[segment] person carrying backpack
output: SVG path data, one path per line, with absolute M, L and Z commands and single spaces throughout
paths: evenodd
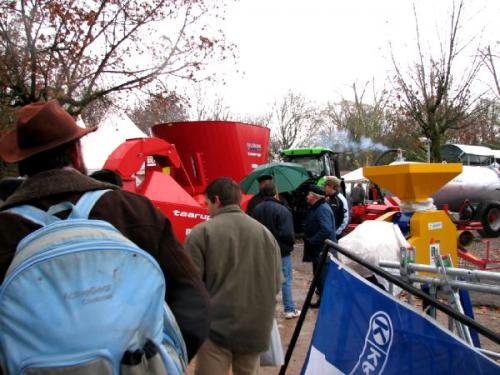
M 27 105 L 17 110 L 15 128 L 0 140 L 0 158 L 9 163 L 18 163 L 19 174 L 28 178 L 0 207 L 0 365 L 4 373 L 18 373 L 25 371 L 48 373 L 56 366 L 59 374 L 68 366 L 79 374 L 96 373 L 102 374 L 135 373 L 134 366 L 148 365 L 148 373 L 164 373 L 152 369 L 164 366 L 169 373 L 181 373 L 208 335 L 210 320 L 209 296 L 192 260 L 175 238 L 170 221 L 145 197 L 125 191 L 114 185 L 100 182 L 87 176 L 78 140 L 96 128 L 79 128 L 73 118 L 55 101 Z
M 334 214 L 336 229 L 336 234 L 338 240 L 347 226 L 349 222 L 349 209 L 348 204 L 346 199 L 343 195 L 341 191 L 341 180 L 334 176 L 326 176 L 324 183 L 325 194 L 326 196 L 325 200 L 331 208 Z

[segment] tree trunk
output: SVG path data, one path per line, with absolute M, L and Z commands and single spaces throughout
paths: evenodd
M 430 156 L 431 162 L 440 163 L 441 161 L 441 135 L 437 133 L 433 133 L 435 134 L 431 134 L 430 141 L 431 142 L 430 147 Z

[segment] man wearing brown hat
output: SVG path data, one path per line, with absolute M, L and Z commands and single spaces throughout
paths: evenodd
M 109 222 L 125 236 L 154 257 L 158 262 L 167 280 L 166 300 L 174 314 L 183 335 L 187 347 L 189 358 L 193 357 L 199 347 L 208 335 L 209 323 L 209 296 L 192 260 L 175 238 L 170 221 L 145 197 L 121 190 L 115 185 L 100 182 L 85 175 L 86 171 L 81 152 L 79 139 L 96 128 L 79 128 L 73 118 L 55 101 L 49 102 L 30 104 L 19 109 L 16 115 L 17 121 L 13 130 L 0 139 L 0 158 L 9 163 L 18 163 L 19 175 L 28 177 L 25 182 L 8 198 L 0 208 L 2 210 L 25 204 L 30 204 L 45 211 L 50 207 L 61 202 L 69 201 L 75 204 L 86 191 L 109 189 L 97 202 L 90 212 L 89 218 L 103 220 Z M 14 256 L 18 242 L 41 226 L 13 213 L 0 211 L 0 283 L 4 280 L 6 272 Z

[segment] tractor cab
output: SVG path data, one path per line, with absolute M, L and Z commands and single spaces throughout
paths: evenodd
M 310 173 L 310 179 L 306 181 L 294 191 L 281 194 L 280 197 L 290 208 L 292 212 L 294 220 L 294 225 L 296 233 L 302 233 L 305 214 L 307 210 L 306 196 L 310 184 L 317 184 L 322 177 L 334 175 L 340 178 L 340 172 L 338 160 L 339 153 L 334 152 L 328 148 L 320 147 L 315 147 L 311 148 L 287 149 L 282 151 L 281 155 L 284 161 L 300 164 Z
M 339 153 L 336 153 L 327 148 L 321 147 L 315 147 L 311 148 L 287 149 L 281 152 L 281 156 L 285 162 L 291 162 L 299 164 L 305 167 L 310 173 L 312 178 L 316 180 L 324 176 L 334 175 L 339 176 L 338 162 L 337 158 Z

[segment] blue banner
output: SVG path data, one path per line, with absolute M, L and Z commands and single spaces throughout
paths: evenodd
M 421 311 L 401 302 L 343 266 L 333 260 L 329 265 L 319 313 L 314 332 L 311 346 L 302 371 L 302 375 L 345 374 L 420 374 L 424 375 L 439 374 L 500 374 L 500 365 L 457 338 Z

